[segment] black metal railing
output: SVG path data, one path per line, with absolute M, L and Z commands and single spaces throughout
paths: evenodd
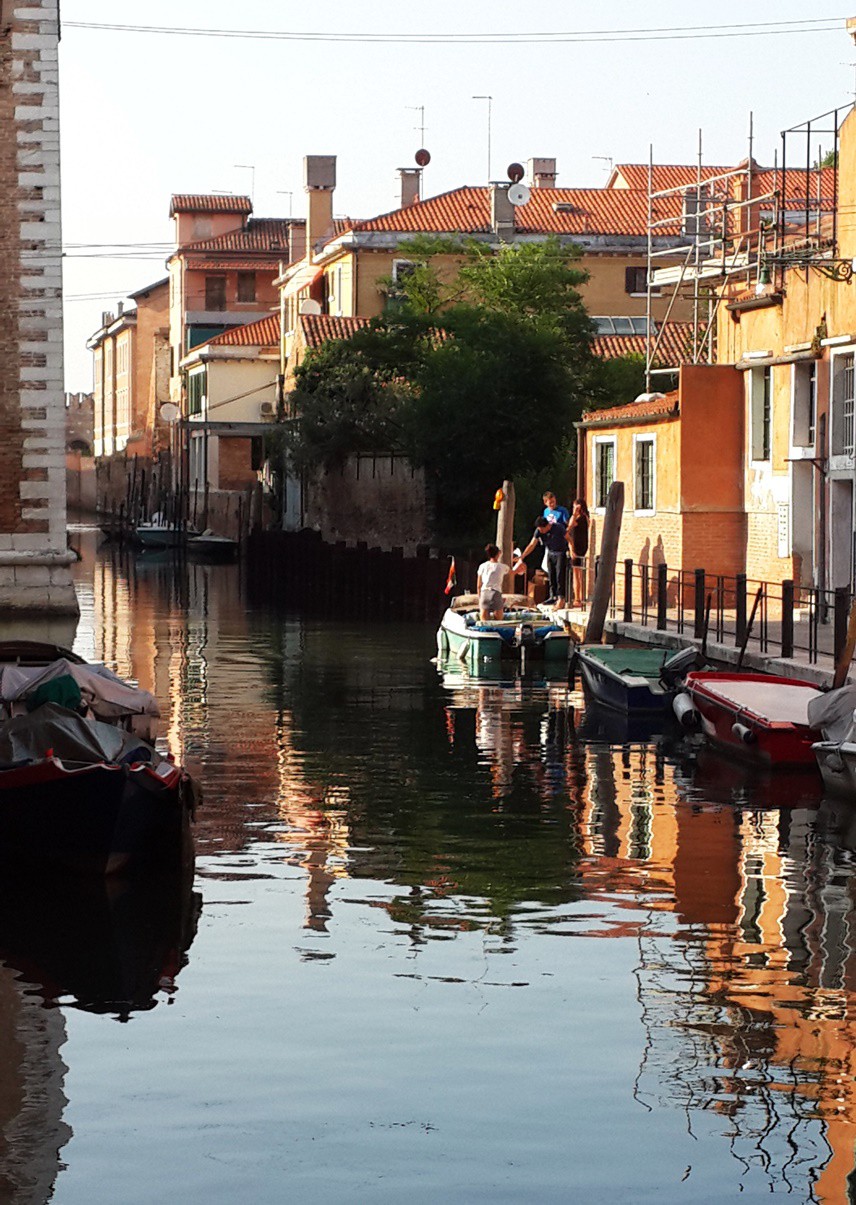
M 616 568 L 609 615 L 612 619 L 702 639 L 706 632 L 709 640 L 739 648 L 745 645 L 755 651 L 813 663 L 836 659 L 845 645 L 853 595 L 847 587 L 830 590 L 802 586 L 789 579 L 778 582 L 753 579 L 742 573 L 732 576 L 708 574 L 704 569 L 676 570 L 663 563 L 646 564 L 627 559 Z

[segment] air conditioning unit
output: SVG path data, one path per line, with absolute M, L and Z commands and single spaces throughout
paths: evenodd
M 275 413 L 275 408 L 274 403 L 268 401 L 260 402 L 260 413 L 263 418 L 268 417 L 273 417 Z

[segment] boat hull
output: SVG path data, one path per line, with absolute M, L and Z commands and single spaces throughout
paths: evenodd
M 503 662 L 518 662 L 536 660 L 552 666 L 567 665 L 570 653 L 572 639 L 570 634 L 560 631 L 551 631 L 527 645 L 513 644 L 494 631 L 467 627 L 462 616 L 448 612 L 442 621 L 437 636 L 438 655 L 442 658 L 455 657 L 475 673 L 480 667 L 496 666 Z
M 68 770 L 59 759 L 48 757 L 45 761 L 0 771 L 0 856 L 60 865 L 79 873 L 105 875 L 131 870 L 153 861 L 181 864 L 193 855 L 190 828 L 193 804 L 188 777 L 174 765 L 160 775 L 147 766 L 126 766 L 104 763 Z
M 801 718 L 806 708 L 800 702 L 789 718 L 786 707 L 779 712 L 765 706 L 764 699 L 770 699 L 777 690 L 782 698 L 797 691 L 809 697 L 819 693 L 813 683 L 759 674 L 719 674 L 691 673 L 686 680 L 685 689 L 699 717 L 701 730 L 711 743 L 737 757 L 772 769 L 817 766 L 813 747 L 821 734 Z
M 669 713 L 676 691 L 640 675 L 618 674 L 582 649 L 576 649 L 576 660 L 584 686 L 591 697 L 599 704 L 626 715 L 661 716 Z

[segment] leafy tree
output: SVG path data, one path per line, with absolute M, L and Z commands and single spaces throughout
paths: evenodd
M 436 512 L 443 534 L 474 534 L 493 492 L 504 477 L 535 473 L 553 463 L 559 448 L 565 453 L 573 422 L 590 402 L 596 364 L 591 351 L 592 325 L 577 289 L 588 278 L 578 265 L 578 251 L 562 247 L 557 240 L 501 247 L 498 252 L 472 240 L 412 239 L 401 248 L 416 265 L 401 281 L 385 283 L 391 303 L 385 314 L 346 342 L 332 343 L 309 353 L 297 373 L 297 388 L 291 399 L 299 419 L 291 427 L 292 456 L 298 465 L 334 464 L 359 451 L 401 451 L 423 468 L 435 488 Z M 452 255 L 461 266 L 452 271 Z

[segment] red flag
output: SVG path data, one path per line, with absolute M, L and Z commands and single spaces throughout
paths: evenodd
M 449 596 L 456 584 L 456 573 L 455 558 L 452 556 L 444 593 Z

